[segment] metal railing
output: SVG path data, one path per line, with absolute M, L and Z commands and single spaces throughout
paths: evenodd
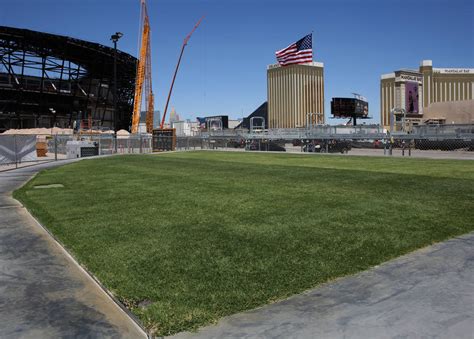
M 177 136 L 176 150 L 222 150 L 299 152 L 320 153 L 339 153 L 361 155 L 409 156 L 474 159 L 474 125 L 464 125 L 415 126 L 410 133 L 390 133 L 377 125 L 345 126 L 315 126 L 311 128 L 251 130 L 229 130 L 205 131 L 198 136 Z

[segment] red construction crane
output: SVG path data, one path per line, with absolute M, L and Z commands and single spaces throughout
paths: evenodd
M 146 0 L 140 0 L 141 4 L 140 27 L 140 31 L 139 35 L 140 39 L 140 49 L 136 75 L 134 103 L 132 121 L 132 133 L 137 133 L 139 123 L 143 97 L 144 98 L 146 113 L 146 127 L 147 133 L 151 133 L 153 128 L 154 101 L 154 97 L 152 89 L 151 53 L 151 48 L 150 44 L 151 36 L 151 32 L 149 23 L 149 19 L 147 11 Z
M 186 37 L 183 42 L 183 43 L 178 61 L 174 74 L 169 92 L 164 111 L 162 119 L 160 126 L 160 129 L 163 129 L 165 121 L 167 111 L 174 84 L 176 77 L 180 64 L 184 50 L 191 36 L 200 24 L 204 17 L 205 16 L 201 17 L 192 30 Z

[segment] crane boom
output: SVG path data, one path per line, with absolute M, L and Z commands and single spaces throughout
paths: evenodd
M 137 133 L 140 120 L 140 116 L 142 104 L 142 100 L 144 99 L 146 112 L 146 122 L 147 132 L 152 133 L 153 125 L 154 96 L 152 91 L 151 68 L 151 47 L 150 40 L 151 32 L 146 4 L 146 0 L 141 0 L 141 7 L 140 50 L 135 83 L 135 91 L 132 121 L 132 133 Z
M 203 15 L 198 21 L 195 25 L 191 32 L 185 37 L 181 50 L 177 65 L 176 66 L 174 74 L 170 88 L 165 107 L 162 119 L 160 126 L 160 129 L 163 129 L 165 121 L 167 111 L 174 84 L 176 77 L 180 64 L 183 54 L 185 48 L 194 31 L 197 29 L 204 17 Z

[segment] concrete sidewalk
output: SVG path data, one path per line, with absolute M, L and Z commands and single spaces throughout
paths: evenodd
M 59 161 L 0 173 L 0 338 L 56 338 L 60 337 L 81 338 L 109 337 L 142 338 L 147 336 L 141 329 L 75 262 L 29 214 L 19 203 L 10 196 L 10 192 L 19 187 L 41 169 L 53 167 L 67 163 L 72 161 Z
M 258 309 L 224 318 L 215 326 L 208 326 L 195 333 L 181 333 L 172 338 L 362 338 L 474 338 L 474 232 L 464 236 L 417 251 L 356 275 L 340 279 L 321 286 L 305 293 Z

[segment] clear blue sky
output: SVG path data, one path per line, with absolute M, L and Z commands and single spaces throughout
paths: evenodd
M 198 116 L 225 114 L 237 118 L 250 113 L 266 100 L 266 66 L 275 62 L 274 52 L 313 31 L 313 43 L 314 59 L 325 63 L 325 96 L 326 116 L 329 116 L 331 96 L 351 96 L 351 92 L 357 92 L 369 98 L 370 115 L 374 117 L 373 122 L 379 122 L 379 75 L 403 68 L 417 68 L 422 59 L 432 59 L 434 67 L 474 67 L 474 2 L 466 0 L 334 0 L 330 1 L 304 0 L 147 0 L 152 29 L 153 83 L 157 109 L 163 110 L 174 69 L 183 39 L 201 15 L 207 15 L 202 24 L 194 34 L 186 50 L 176 82 L 171 104 L 182 117 L 194 119 Z M 0 25 L 24 28 L 65 35 L 110 45 L 110 35 L 118 30 L 125 35 L 119 43 L 120 49 L 136 56 L 138 43 L 139 0 L 1 0 Z

